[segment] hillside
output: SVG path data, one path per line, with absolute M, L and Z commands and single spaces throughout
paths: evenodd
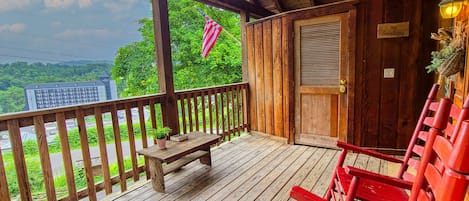
M 112 66 L 108 63 L 98 64 L 72 65 L 35 63 L 29 64 L 25 62 L 14 62 L 16 63 L 4 64 L 0 64 L 0 114 L 5 113 L 22 111 L 25 105 L 25 101 L 23 88 L 29 84 L 38 83 L 62 82 L 89 81 L 98 80 L 98 77 L 105 72 L 109 73 Z

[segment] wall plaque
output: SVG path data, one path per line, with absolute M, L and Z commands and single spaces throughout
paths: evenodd
M 390 23 L 378 24 L 377 31 L 377 38 L 380 39 L 389 38 L 393 38 L 408 37 L 409 35 L 409 22 L 407 21 L 408 22 L 394 23 Z

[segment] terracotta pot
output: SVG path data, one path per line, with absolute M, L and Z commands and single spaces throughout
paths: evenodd
M 159 149 L 163 150 L 166 149 L 166 139 L 157 139 L 157 142 Z

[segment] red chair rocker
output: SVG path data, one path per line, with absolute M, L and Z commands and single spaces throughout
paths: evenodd
M 422 155 L 423 149 L 422 145 L 428 136 L 428 132 L 424 128 L 428 128 L 435 119 L 430 116 L 439 104 L 432 101 L 437 92 L 438 85 L 434 85 L 428 97 L 408 147 L 404 160 L 397 159 L 377 152 L 346 144 L 347 143 L 338 142 L 338 146 L 344 148 L 341 154 L 332 180 L 326 195 L 325 200 L 329 200 L 338 193 L 343 194 L 348 191 L 352 177 L 346 174 L 342 164 L 348 151 L 353 151 L 372 156 L 389 161 L 400 163 L 402 164 L 399 173 L 396 178 L 411 182 L 414 180 L 414 176 L 406 171 L 409 166 L 416 170 L 418 169 L 419 161 L 412 158 L 416 155 L 418 159 Z M 382 191 L 383 199 L 377 199 L 380 200 L 388 200 L 386 194 L 390 192 L 390 196 L 394 196 L 396 192 L 386 191 L 381 188 L 376 189 L 372 181 L 368 186 L 368 188 L 363 188 L 357 192 L 357 197 L 364 200 L 374 200 L 377 198 L 370 195 L 372 195 L 374 191 L 384 190 Z M 466 109 L 461 112 L 457 107 L 453 106 L 446 99 L 446 107 L 451 107 L 451 114 L 452 118 L 465 119 L 468 112 Z M 450 123 L 448 124 L 448 114 L 442 114 L 438 119 L 444 119 L 440 123 L 439 127 L 443 128 L 447 126 L 449 127 L 446 133 L 456 132 L 457 128 L 459 128 L 460 122 L 458 122 L 454 128 Z M 293 196 L 295 190 L 300 190 L 297 186 L 292 192 Z M 468 106 L 469 102 L 467 100 L 464 106 Z M 401 196 L 406 196 L 406 194 L 401 192 Z M 319 197 L 316 196 L 320 201 Z M 376 184 L 378 186 L 382 185 Z
M 385 186 L 387 191 L 403 190 L 411 190 L 410 195 L 404 197 L 394 196 L 385 197 L 389 200 L 397 201 L 401 200 L 438 201 L 460 201 L 464 200 L 467 188 L 469 184 L 469 145 L 469 121 L 464 121 L 458 135 L 453 142 L 441 134 L 441 130 L 436 128 L 432 128 L 429 134 L 427 143 L 424 148 L 423 155 L 414 183 L 390 177 L 384 176 L 352 167 L 345 168 L 347 173 L 353 176 L 351 185 L 346 195 L 345 199 L 340 198 L 338 199 L 348 201 L 355 200 L 357 191 L 364 187 L 361 185 L 363 180 L 371 180 Z M 291 196 L 298 200 L 323 200 L 323 199 L 297 186 L 292 189 Z M 384 195 L 374 192 L 373 195 L 376 200 Z
M 354 200 L 357 191 L 360 187 L 360 179 L 371 179 L 382 183 L 404 188 L 411 191 L 410 196 L 403 200 L 436 201 L 460 201 L 464 200 L 469 182 L 469 121 L 464 121 L 460 131 L 454 141 L 448 139 L 444 136 L 438 134 L 438 132 L 430 132 L 426 147 L 425 145 L 423 156 L 415 180 L 409 189 L 408 182 L 401 180 L 397 180 L 384 177 L 377 177 L 369 172 L 351 167 L 346 168 L 347 173 L 354 176 L 350 189 L 347 195 L 347 200 Z M 389 200 L 399 200 L 393 198 Z

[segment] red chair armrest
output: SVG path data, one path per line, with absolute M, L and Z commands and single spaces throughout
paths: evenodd
M 373 150 L 367 149 L 353 145 L 345 143 L 346 142 L 337 141 L 337 146 L 345 150 L 348 150 L 364 154 L 381 159 L 391 162 L 398 163 L 402 163 L 404 162 L 400 159 L 389 156 Z
M 298 186 L 293 186 L 291 191 L 290 193 L 290 197 L 299 201 L 324 201 L 326 200 Z
M 346 173 L 355 177 L 359 177 L 365 179 L 373 180 L 379 182 L 390 185 L 405 189 L 412 189 L 412 182 L 407 181 L 400 179 L 383 175 L 368 171 L 360 169 L 350 166 L 349 166 L 345 168 Z

